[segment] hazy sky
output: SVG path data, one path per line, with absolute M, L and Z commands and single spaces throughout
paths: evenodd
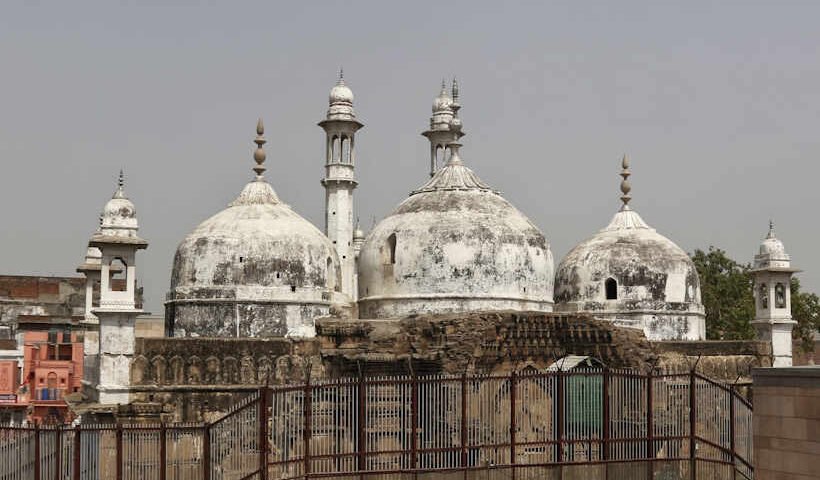
M 185 2 L 133 2 L 121 7 L 109 2 L 4 2 L 0 9 L 0 273 L 67 275 L 82 261 L 87 240 L 96 227 L 100 210 L 113 192 L 119 168 L 126 169 L 127 193 L 137 206 L 142 236 L 151 244 L 137 259 L 149 309 L 160 315 L 175 247 L 197 224 L 226 206 L 250 179 L 255 120 L 264 117 L 268 142 L 267 176 L 283 200 L 322 229 L 324 133 L 315 123 L 323 119 L 340 64 L 356 96 L 355 109 L 366 126 L 357 136 L 357 211 L 368 229 L 373 215 L 380 219 L 428 177 L 428 141 L 418 134 L 425 129 L 442 76 L 460 80 L 465 130 L 462 158 L 488 183 L 499 189 L 547 235 L 558 263 L 571 247 L 606 225 L 619 206 L 619 158 L 625 151 L 632 159 L 633 206 L 648 223 L 689 251 L 715 245 L 742 262 L 751 261 L 772 217 L 806 288 L 820 292 L 817 208 L 820 146 L 820 2 L 462 2 L 411 2 Z

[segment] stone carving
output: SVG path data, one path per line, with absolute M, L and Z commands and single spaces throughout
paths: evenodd
M 209 384 L 218 384 L 222 383 L 221 370 L 220 366 L 221 362 L 214 356 L 209 356 L 205 362 L 205 382 Z

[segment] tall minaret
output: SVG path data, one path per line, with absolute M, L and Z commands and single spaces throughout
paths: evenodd
M 93 235 L 88 245 L 99 248 L 101 255 L 99 307 L 93 310 L 99 322 L 99 341 L 98 374 L 95 387 L 98 402 L 104 404 L 123 404 L 129 402 L 130 366 L 134 354 L 135 340 L 134 328 L 136 317 L 144 312 L 136 305 L 136 251 L 147 248 L 148 243 L 137 235 L 138 225 L 135 206 L 125 195 L 123 175 L 120 171 L 118 188 L 103 209 L 100 230 Z M 115 281 L 114 273 L 120 269 L 125 275 L 122 283 Z
M 321 182 L 326 191 L 325 233 L 335 246 L 341 266 L 342 274 L 341 289 L 353 302 L 357 296 L 354 277 L 356 273 L 355 258 L 352 244 L 354 219 L 353 208 L 353 192 L 358 184 L 355 178 L 355 133 L 364 126 L 356 117 L 353 106 L 353 92 L 344 82 L 342 70 L 339 78 L 329 95 L 329 107 L 326 118 L 318 124 L 326 131 L 326 152 L 325 175 Z
M 771 343 L 773 362 L 773 367 L 783 367 L 792 366 L 792 337 L 791 333 L 796 322 L 791 316 L 790 284 L 792 275 L 800 270 L 791 267 L 790 257 L 785 251 L 783 243 L 775 236 L 773 224 L 771 221 L 767 236 L 760 245 L 759 252 L 754 258 L 754 292 L 756 316 L 752 323 L 757 332 L 758 338 Z
M 459 97 L 459 89 L 457 81 L 453 79 L 451 90 L 451 94 L 447 92 L 446 82 L 442 79 L 441 90 L 438 96 L 434 99 L 429 129 L 421 133 L 430 141 L 430 176 L 432 177 L 438 169 L 442 167 L 447 161 L 446 155 L 447 147 L 450 143 L 456 142 L 464 135 L 458 113 L 461 106 L 458 101 Z

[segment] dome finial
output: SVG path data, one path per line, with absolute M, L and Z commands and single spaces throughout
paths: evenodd
M 630 195 L 631 187 L 629 183 L 628 179 L 631 174 L 629 167 L 629 159 L 625 153 L 622 158 L 622 171 L 619 175 L 622 177 L 622 181 L 620 187 L 622 194 L 621 199 L 623 203 L 621 210 L 629 210 L 630 208 L 628 204 L 632 197 Z
M 452 97 L 453 101 L 457 103 L 459 98 L 459 86 L 456 78 L 454 77 L 453 76 L 452 85 Z
M 343 67 L 340 67 L 339 73 L 339 77 L 337 81 L 337 85 L 344 85 L 344 78 Z
M 450 165 L 463 165 L 463 161 L 461 159 L 459 154 L 459 150 L 462 145 L 456 141 L 452 141 L 446 145 L 450 152 L 450 157 L 447 164 Z
M 112 198 L 125 198 L 124 187 L 124 174 L 123 169 L 120 169 L 119 175 L 118 177 L 117 188 Z
M 256 129 L 257 136 L 254 140 L 254 142 L 257 146 L 253 156 L 254 159 L 257 164 L 253 169 L 257 175 L 257 180 L 261 180 L 263 172 L 267 169 L 263 165 L 266 158 L 266 153 L 263 148 L 263 145 L 267 142 L 263 135 L 264 135 L 264 127 L 262 118 L 259 117 Z
M 776 238 L 775 236 L 774 225 L 773 220 L 770 219 L 769 224 L 769 231 L 766 238 L 769 239 Z

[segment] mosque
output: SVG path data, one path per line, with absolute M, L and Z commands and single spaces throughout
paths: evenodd
M 330 92 L 326 117 L 317 124 L 325 131 L 325 219 L 323 231 L 310 223 L 279 197 L 265 177 L 264 125 L 260 119 L 256 131 L 253 176 L 234 201 L 199 225 L 179 243 L 173 262 L 165 314 L 166 337 L 274 337 L 309 338 L 315 335 L 316 318 L 331 316 L 360 320 L 406 318 L 411 316 L 479 312 L 586 312 L 621 327 L 642 331 L 648 340 L 704 340 L 706 332 L 699 278 L 694 264 L 683 249 L 656 231 L 630 206 L 629 161 L 622 158 L 621 205 L 609 224 L 574 247 L 556 267 L 548 240 L 538 227 L 470 168 L 459 150 L 464 133 L 458 83 L 454 80 L 449 89 L 445 83 L 433 102 L 429 127 L 421 134 L 430 141 L 430 177 L 366 234 L 358 227 L 354 207 L 356 180 L 356 133 L 364 126 L 355 113 L 353 93 L 341 74 Z M 86 335 L 86 352 L 98 360 L 86 361 L 88 383 L 98 385 L 101 401 L 115 401 L 128 391 L 128 362 L 133 352 L 133 319 L 141 312 L 134 307 L 135 252 L 148 246 L 137 234 L 137 211 L 120 186 L 103 211 L 99 231 L 92 236 L 86 263 L 98 263 L 102 286 L 99 306 L 88 307 L 88 323 L 99 323 L 99 335 Z M 791 331 L 788 278 L 794 271 L 782 245 L 771 230 L 756 259 L 758 315 L 754 322 L 765 339 L 783 341 Z M 116 262 L 127 273 L 126 291 L 111 292 L 106 280 Z

